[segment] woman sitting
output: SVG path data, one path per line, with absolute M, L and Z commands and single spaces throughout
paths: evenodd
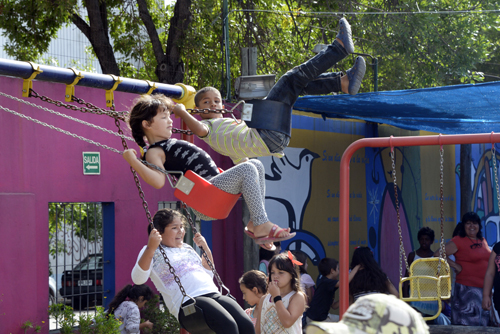
M 368 247 L 359 247 L 354 250 L 350 267 L 353 271 L 358 265 L 358 270 L 352 279 L 349 284 L 350 302 L 351 303 L 355 301 L 360 297 L 368 294 L 377 293 L 393 294 L 395 296 L 399 298 L 399 293 L 375 260 L 371 251 Z
M 483 285 L 489 258 L 491 252 L 486 241 L 482 236 L 481 229 L 481 222 L 479 216 L 473 212 L 467 212 L 462 218 L 462 227 L 459 231 L 458 235 L 454 237 L 447 243 L 445 248 L 446 254 L 455 256 L 455 262 L 448 258 L 448 262 L 457 274 L 451 304 L 451 321 L 453 325 L 478 326 L 487 326 L 489 319 L 489 311 L 482 310 Z M 439 249 L 434 254 L 434 256 L 439 256 Z

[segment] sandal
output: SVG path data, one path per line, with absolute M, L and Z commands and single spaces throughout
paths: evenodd
M 349 94 L 353 95 L 357 94 L 360 88 L 362 80 L 364 76 L 366 69 L 366 64 L 364 58 L 359 55 L 356 59 L 354 64 L 352 68 L 346 71 L 346 74 L 349 80 L 348 91 Z
M 352 54 L 354 51 L 354 46 L 352 38 L 352 34 L 350 25 L 346 19 L 342 18 L 339 22 L 339 29 L 338 33 L 336 37 L 337 38 L 343 42 L 344 48 L 347 52 L 348 54 Z
M 293 238 L 296 234 L 295 232 L 291 233 L 289 233 L 289 235 L 285 237 L 280 237 L 279 235 L 283 232 L 289 232 L 289 229 L 280 228 L 278 225 L 274 224 L 268 236 L 264 237 L 257 237 L 253 240 L 258 244 L 262 244 L 272 242 L 282 241 L 287 240 Z
M 258 244 L 260 247 L 266 250 L 270 251 L 274 251 L 276 250 L 276 246 L 272 243 L 265 243 L 263 244 Z M 245 234 L 255 241 L 257 238 L 254 234 L 254 233 L 247 229 L 247 227 L 245 227 L 244 232 Z

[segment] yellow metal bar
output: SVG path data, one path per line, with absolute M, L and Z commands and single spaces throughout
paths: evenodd
M 156 88 L 156 84 L 154 81 L 152 84 L 152 82 L 148 80 L 144 80 L 148 85 L 150 87 L 147 93 L 144 94 L 146 95 L 150 95 L 157 87 Z
M 196 90 L 191 86 L 185 85 L 181 83 L 177 83 L 174 85 L 180 86 L 183 88 L 183 92 L 182 96 L 178 99 L 171 99 L 175 102 L 184 104 L 187 109 L 191 109 L 195 108 L 194 97 L 196 93 Z
M 43 72 L 44 71 L 40 70 L 40 66 L 29 61 L 26 62 L 29 63 L 33 69 L 33 71 L 29 78 L 23 80 L 22 98 L 23 97 L 29 97 L 30 90 L 32 89 L 32 80 L 39 74 Z
M 74 96 L 75 92 L 75 86 L 79 81 L 80 79 L 84 78 L 84 75 L 80 72 L 73 68 L 68 68 L 71 70 L 72 70 L 76 77 L 72 83 L 68 85 L 66 85 L 65 100 L 67 102 L 72 102 L 72 97 Z
M 114 106 L 114 93 L 113 95 L 114 89 L 115 91 L 117 87 L 122 81 L 122 79 L 118 76 L 114 76 L 116 75 L 109 74 L 113 79 L 115 81 L 113 87 L 111 88 L 112 89 L 106 90 L 106 105 L 107 107 L 111 107 Z

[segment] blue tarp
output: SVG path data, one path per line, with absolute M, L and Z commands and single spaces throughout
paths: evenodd
M 424 130 L 437 133 L 450 134 L 500 132 L 500 81 L 470 85 L 459 85 L 433 88 L 367 93 L 362 93 L 352 96 L 347 94 L 324 96 L 308 96 L 300 97 L 294 105 L 294 110 L 316 113 L 328 118 L 348 118 L 386 124 L 410 130 Z

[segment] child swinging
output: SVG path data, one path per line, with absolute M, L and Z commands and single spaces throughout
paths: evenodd
M 259 160 L 253 159 L 233 167 L 221 173 L 208 153 L 195 145 L 185 141 L 172 138 L 172 126 L 173 122 L 170 117 L 170 112 L 173 107 L 173 101 L 160 94 L 157 95 L 146 95 L 139 98 L 130 112 L 129 123 L 134 139 L 141 148 L 145 146 L 144 136 L 150 145 L 142 157 L 148 162 L 157 166 L 163 166 L 165 170 L 185 172 L 189 169 L 202 177 L 218 188 L 228 193 L 235 194 L 242 193 L 250 212 L 250 221 L 246 228 L 247 233 L 251 233 L 255 242 L 265 248 L 272 248 L 272 242 L 286 240 L 292 238 L 295 234 L 274 224 L 269 221 L 264 207 L 265 191 L 265 173 L 263 165 Z M 158 189 L 162 188 L 166 181 L 166 175 L 158 171 L 146 167 L 137 157 L 137 152 L 133 149 L 126 149 L 123 154 L 124 159 L 128 162 L 147 183 Z M 214 220 L 202 213 L 196 212 L 199 217 L 206 220 Z

